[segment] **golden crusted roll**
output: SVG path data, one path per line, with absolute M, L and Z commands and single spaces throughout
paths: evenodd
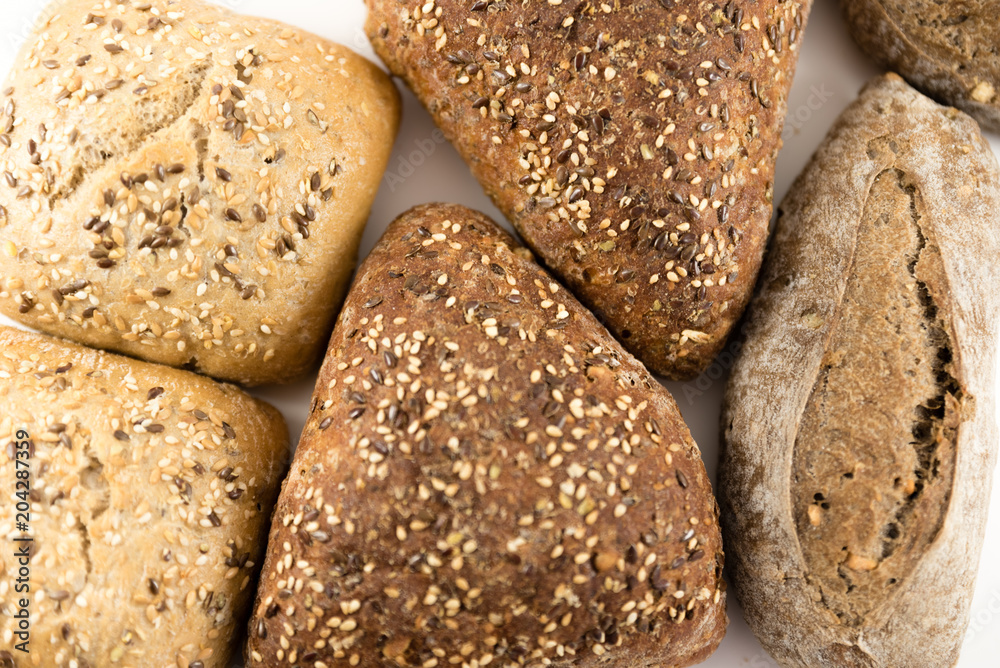
M 281 23 L 239 16 L 216 5 L 190 0 L 109 3 L 92 0 L 58 1 L 24 46 L 0 98 L 0 312 L 37 329 L 90 345 L 247 384 L 288 381 L 309 369 L 320 357 L 353 270 L 359 241 L 391 149 L 399 118 L 399 96 L 385 73 L 350 50 Z
M 108 666 L 143 668 L 228 668 L 248 612 L 270 512 L 286 468 L 288 439 L 284 421 L 278 411 L 232 387 L 186 372 L 97 351 L 36 334 L 0 326 L 0 476 L 11 485 L 0 502 L 0 537 L 21 537 L 12 486 L 17 470 L 30 470 L 30 490 L 23 490 L 30 506 L 30 592 L 19 591 L 15 576 L 20 566 L 11 541 L 0 557 L 0 666 L 19 668 L 78 668 Z M 30 655 L 16 651 L 18 600 L 30 600 Z

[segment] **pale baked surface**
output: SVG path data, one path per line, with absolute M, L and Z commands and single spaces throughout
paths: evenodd
M 287 464 L 288 435 L 283 418 L 276 410 L 236 389 L 190 373 L 96 351 L 47 337 L 0 327 L 0 473 L 12 486 L 0 507 L 0 536 L 17 536 L 12 498 L 15 472 L 13 440 L 20 429 L 31 436 L 31 640 L 30 656 L 13 650 L 14 571 L 13 547 L 0 556 L 0 665 L 24 668 L 127 666 L 138 668 L 228 668 L 245 621 L 261 556 L 268 518 Z
M 404 78 L 466 160 L 487 193 L 540 258 L 634 355 L 655 372 L 678 380 L 697 376 L 717 354 L 752 294 L 768 232 L 776 155 L 803 28 L 811 1 L 709 2 L 690 0 L 638 0 L 631 2 L 530 2 L 454 0 L 366 0 L 371 12 L 366 27 L 374 47 L 393 73 Z
M 990 0 L 840 0 L 855 39 L 868 55 L 884 66 L 901 74 L 920 90 L 944 103 L 958 107 L 978 120 L 987 129 L 1000 132 L 1000 25 L 997 14 L 997 4 Z
M 728 388 L 723 412 L 724 450 L 719 485 L 731 575 L 749 625 L 781 666 L 869 668 L 897 666 L 951 667 L 957 660 L 969 614 L 997 451 L 994 366 L 1000 313 L 995 262 L 1000 246 L 995 217 L 1000 209 L 1000 168 L 974 120 L 956 109 L 939 106 L 892 74 L 873 80 L 840 118 L 779 208 L 778 228 L 759 293 L 752 304 L 746 343 Z
M 355 262 L 358 243 L 395 137 L 399 114 L 398 95 L 386 75 L 346 48 L 277 22 L 245 17 L 197 0 L 152 0 L 140 3 L 68 0 L 52 5 L 23 48 L 0 99 L 0 312 L 35 328 L 94 346 L 247 384 L 287 381 L 307 371 L 321 354 Z
M 670 395 L 571 295 L 528 258 L 529 254 L 487 217 L 459 206 L 428 204 L 397 218 L 360 270 L 334 332 L 301 443 L 274 516 L 267 557 L 249 631 L 248 666 L 425 666 L 430 665 L 671 667 L 701 662 L 715 650 L 726 628 L 723 558 L 716 506 L 699 452 Z

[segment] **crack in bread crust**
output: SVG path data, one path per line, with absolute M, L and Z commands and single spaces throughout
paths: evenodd
M 804 413 L 795 448 L 791 492 L 795 521 L 811 585 L 816 588 L 821 602 L 845 624 L 859 626 L 874 608 L 885 605 L 886 596 L 872 596 L 875 591 L 893 593 L 912 571 L 942 528 L 952 490 L 956 441 L 964 397 L 959 383 L 953 375 L 954 343 L 950 327 L 925 277 L 944 275 L 939 252 L 920 220 L 919 194 L 903 172 L 889 167 L 876 176 L 868 195 L 848 282 L 815 386 Z
M 81 162 L 70 168 L 70 177 L 48 197 L 49 209 L 54 210 L 60 202 L 70 200 L 90 177 L 99 175 L 108 164 L 127 165 L 133 156 L 162 139 L 162 132 L 178 126 L 186 119 L 192 119 L 196 104 L 207 95 L 203 85 L 213 65 L 209 57 L 191 64 L 180 79 L 181 85 L 169 90 L 173 95 L 168 94 L 152 98 L 141 98 L 130 113 L 136 125 L 119 124 L 114 132 L 99 136 L 90 137 L 91 142 L 78 150 L 77 157 Z M 135 132 L 127 133 L 121 129 L 135 127 Z M 81 141 L 88 138 L 81 135 Z

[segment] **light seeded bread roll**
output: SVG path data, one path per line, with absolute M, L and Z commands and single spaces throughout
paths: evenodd
M 995 0 L 840 0 L 855 39 L 868 55 L 881 64 L 903 75 L 915 86 L 927 94 L 968 113 L 990 130 L 1000 131 L 1000 27 Z
M 393 85 L 381 71 L 348 49 L 279 23 L 238 16 L 217 6 L 192 0 L 129 2 L 68 0 L 54 4 L 19 56 L 0 104 L 0 312 L 41 330 L 95 346 L 248 384 L 285 381 L 304 373 L 320 356 L 353 269 L 358 244 L 399 124 L 399 100 Z
M 96 351 L 35 334 L 0 327 L 0 476 L 14 482 L 17 432 L 29 433 L 31 485 L 30 655 L 14 650 L 15 595 L 13 547 L 0 557 L 0 665 L 21 668 L 129 666 L 137 668 L 229 668 L 233 646 L 241 636 L 260 558 L 266 526 L 287 461 L 287 431 L 280 413 L 234 388 L 190 373 Z M 0 536 L 17 537 L 12 496 L 5 496 L 0 508 Z
M 403 77 L 470 165 L 475 176 L 532 249 L 638 358 L 656 373 L 680 380 L 698 375 L 717 354 L 751 296 L 768 233 L 775 162 L 802 31 L 811 5 L 810 0 L 706 2 L 691 0 L 637 0 L 630 2 L 511 2 L 487 0 L 366 0 L 371 11 L 366 28 L 377 52 L 394 73 Z
M 723 419 L 726 446 L 719 480 L 732 579 L 753 631 L 782 666 L 867 668 L 952 666 L 956 662 L 967 621 L 983 534 L 997 447 L 994 368 L 1000 312 L 995 261 L 1000 248 L 996 227 L 1000 201 L 1000 176 L 996 159 L 971 118 L 952 108 L 940 107 L 891 74 L 872 81 L 841 117 L 779 208 L 778 228 L 761 289 L 753 303 L 746 343 L 727 390 Z
M 726 626 L 723 561 L 716 506 L 699 453 L 670 394 L 503 230 L 480 214 L 458 206 L 433 205 L 416 208 L 395 221 L 360 270 L 332 338 L 297 455 L 274 516 L 267 557 L 249 631 L 250 666 L 615 666 L 619 668 L 684 666 L 704 660 L 719 644 Z

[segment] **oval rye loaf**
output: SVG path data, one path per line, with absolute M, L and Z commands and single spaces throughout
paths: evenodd
M 946 667 L 957 661 L 971 602 L 996 457 L 995 366 L 1000 304 L 996 289 L 1000 182 L 997 160 L 972 119 L 956 109 L 939 106 L 892 74 L 873 80 L 842 115 L 780 207 L 773 251 L 752 308 L 747 341 L 728 388 L 724 409 L 725 450 L 719 483 L 733 582 L 753 631 L 782 666 L 884 668 L 895 666 Z

